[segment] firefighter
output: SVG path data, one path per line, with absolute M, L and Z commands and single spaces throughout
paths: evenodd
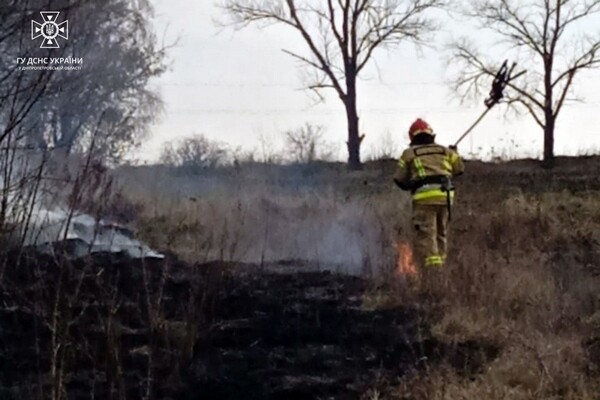
M 412 193 L 413 207 L 412 220 L 415 232 L 414 250 L 417 264 L 425 273 L 433 268 L 441 268 L 445 263 L 447 251 L 448 225 L 451 215 L 451 207 L 454 200 L 454 189 L 451 178 L 462 174 L 464 170 L 463 163 L 455 148 L 448 148 L 435 143 L 435 135 L 430 125 L 422 119 L 417 119 L 409 128 L 410 147 L 404 151 L 399 160 L 394 180 L 399 187 Z

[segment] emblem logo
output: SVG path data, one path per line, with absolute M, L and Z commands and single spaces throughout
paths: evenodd
M 57 23 L 60 12 L 52 12 L 44 11 L 40 13 L 44 22 L 42 24 L 32 19 L 32 40 L 34 40 L 43 37 L 43 39 L 40 48 L 45 49 L 60 48 L 57 38 L 59 37 L 68 40 L 69 32 L 68 19 L 61 23 Z

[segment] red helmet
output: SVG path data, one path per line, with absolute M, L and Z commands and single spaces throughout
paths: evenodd
M 409 131 L 409 137 L 411 141 L 412 141 L 415 136 L 422 133 L 433 135 L 433 130 L 429 124 L 425 121 L 424 120 L 419 118 L 410 126 Z

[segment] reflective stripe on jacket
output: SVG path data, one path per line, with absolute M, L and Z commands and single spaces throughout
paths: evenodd
M 407 187 L 419 187 L 413 194 L 413 201 L 421 203 L 438 204 L 445 204 L 447 200 L 447 192 L 442 189 L 442 184 L 438 183 L 419 185 L 419 182 L 427 178 L 436 177 L 446 177 L 450 178 L 464 173 L 464 166 L 461 158 L 455 151 L 437 144 L 427 144 L 425 145 L 414 145 L 405 150 L 399 160 L 395 180 L 402 183 Z M 451 199 L 454 199 L 454 192 L 450 191 Z

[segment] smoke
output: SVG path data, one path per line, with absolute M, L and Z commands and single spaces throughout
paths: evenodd
M 22 150 L 14 147 L 8 159 L 4 154 L 0 159 L 0 165 L 5 173 L 0 176 L 0 184 L 2 199 L 2 228 L 12 227 L 8 236 L 13 245 L 35 247 L 44 252 L 52 253 L 59 243 L 75 258 L 98 252 L 121 253 L 133 258 L 160 258 L 164 257 L 143 243 L 135 239 L 132 231 L 110 221 L 95 218 L 86 213 L 67 209 L 66 205 L 77 198 L 81 204 L 85 198 L 97 203 L 107 202 L 110 195 L 103 190 L 110 187 L 110 176 L 101 171 L 96 173 L 89 168 L 84 167 L 81 160 L 68 159 L 56 161 L 58 154 L 45 153 L 30 149 Z
M 402 224 L 407 214 L 400 211 L 409 204 L 399 193 L 398 202 L 390 201 L 389 191 L 394 189 L 389 183 L 369 184 L 373 177 L 366 175 L 367 181 L 359 175 L 356 180 L 338 177 L 347 171 L 335 165 L 282 166 L 240 165 L 239 170 L 222 168 L 214 170 L 206 170 L 197 175 L 183 174 L 178 170 L 150 167 L 129 168 L 119 172 L 124 186 L 144 203 L 151 231 L 156 232 L 156 224 L 163 224 L 159 230 L 169 229 L 168 233 L 154 233 L 152 243 L 169 242 L 169 248 L 179 254 L 184 253 L 190 261 L 221 260 L 266 265 L 309 265 L 315 268 L 352 274 L 375 273 L 380 269 L 393 266 L 395 257 L 396 226 Z M 382 188 L 386 193 L 380 196 Z
M 298 200 L 275 192 L 270 198 L 270 207 L 264 211 L 262 220 L 265 234 L 261 244 L 264 248 L 263 259 L 269 261 L 291 259 L 302 260 L 318 264 L 321 268 L 335 270 L 340 272 L 356 274 L 361 273 L 365 263 L 379 264 L 381 257 L 378 244 L 385 239 L 379 236 L 380 228 L 376 220 L 366 210 L 367 205 L 356 202 L 338 202 L 334 199 L 318 195 Z M 249 261 L 257 262 L 255 254 Z M 300 205 L 293 204 L 300 201 Z
M 153 250 L 133 237 L 133 232 L 125 227 L 105 221 L 97 221 L 92 216 L 82 213 L 71 216 L 67 210 L 58 209 L 50 210 L 38 207 L 33 213 L 25 237 L 24 245 L 37 247 L 41 251 L 51 253 L 56 243 L 69 243 L 69 254 L 75 257 L 81 257 L 89 254 L 100 253 L 117 253 L 124 254 L 132 258 L 164 258 L 164 256 Z

